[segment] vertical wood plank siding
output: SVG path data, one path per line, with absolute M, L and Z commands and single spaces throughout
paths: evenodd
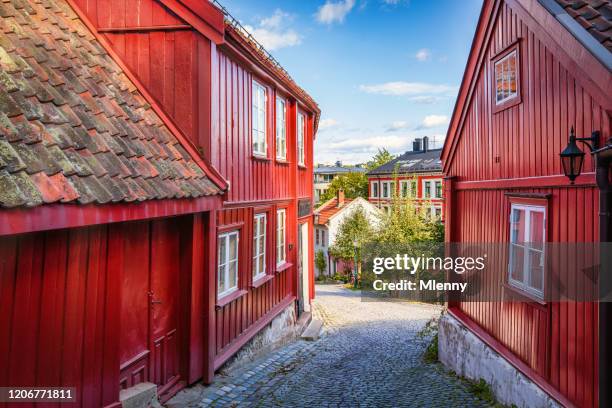
M 478 75 L 475 89 L 448 173 L 457 182 L 492 180 L 488 189 L 460 189 L 452 193 L 452 211 L 451 240 L 455 242 L 507 242 L 509 238 L 509 222 L 510 204 L 504 193 L 510 190 L 494 186 L 509 179 L 563 174 L 559 153 L 565 146 L 571 125 L 575 127 L 577 135 L 589 136 L 593 130 L 601 130 L 604 137 L 610 137 L 610 117 L 585 89 L 570 67 L 564 66 L 556 56 L 556 50 L 548 48 L 539 36 L 541 28 L 529 26 L 520 13 L 503 3 L 488 49 L 488 55 Z M 545 305 L 523 302 L 463 302 L 456 306 L 579 407 L 594 407 L 597 393 L 597 368 L 598 309 L 594 303 L 549 303 Z M 598 242 L 598 192 L 594 185 L 575 187 L 549 188 L 524 188 L 520 192 L 551 193 L 547 218 L 548 240 L 554 242 Z M 522 102 L 498 113 L 493 112 L 492 58 L 515 41 L 519 41 L 522 94 Z M 488 289 L 501 296 L 502 284 L 506 279 L 504 266 L 487 278 Z M 587 153 L 583 172 L 594 172 L 594 161 Z

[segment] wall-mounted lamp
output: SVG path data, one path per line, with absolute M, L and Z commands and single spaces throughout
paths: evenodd
M 578 146 L 575 142 L 579 141 L 587 145 L 591 153 L 597 149 L 599 145 L 599 141 L 600 131 L 593 131 L 591 137 L 585 138 L 576 138 L 573 125 L 570 132 L 568 144 L 564 150 L 560 153 L 564 174 L 570 179 L 570 183 L 574 184 L 575 179 L 581 174 L 585 154 Z

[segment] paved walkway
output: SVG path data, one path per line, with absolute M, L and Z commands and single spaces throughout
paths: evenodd
M 227 376 L 219 375 L 210 387 L 197 386 L 178 394 L 170 403 L 170 407 L 306 407 L 310 408 L 327 407 L 475 407 L 484 405 L 469 392 L 461 381 L 445 373 L 439 365 L 423 363 L 422 353 L 430 339 L 417 335 L 429 319 L 439 314 L 439 309 L 432 306 L 406 303 L 376 302 L 361 302 L 360 294 L 335 285 L 318 285 L 314 316 L 324 321 L 324 333 L 317 342 L 296 341 L 241 369 L 236 370 Z

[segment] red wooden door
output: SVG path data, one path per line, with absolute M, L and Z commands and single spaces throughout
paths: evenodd
M 179 382 L 179 360 L 180 351 L 178 339 L 179 317 L 178 311 L 180 268 L 179 224 L 175 220 L 169 219 L 132 224 L 125 227 L 125 256 L 122 291 L 121 342 L 121 388 L 126 388 L 141 382 L 153 382 L 159 386 L 158 392 L 161 396 Z

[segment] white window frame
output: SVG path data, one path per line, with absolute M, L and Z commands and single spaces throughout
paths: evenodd
M 432 182 L 434 180 L 426 179 L 428 180 L 423 180 L 422 185 L 422 198 L 426 199 L 430 198 L 434 198 L 432 193 L 432 189 L 435 189 L 435 183 Z M 428 185 L 430 186 L 429 192 L 430 192 L 428 197 L 427 192 L 427 186 L 431 181 L 432 183 Z
M 514 49 L 506 55 L 494 63 L 493 71 L 494 73 L 494 85 L 495 93 L 494 91 L 496 105 L 501 105 L 508 101 L 518 97 L 519 87 L 518 80 L 519 82 L 519 77 L 518 72 L 519 68 L 518 49 Z M 515 91 L 513 92 L 509 91 L 508 95 L 504 96 L 500 99 L 498 99 L 497 88 L 497 66 L 502 65 L 501 73 L 503 77 L 501 78 L 502 84 L 502 89 L 504 88 L 504 84 L 507 79 L 503 68 L 504 62 L 508 61 L 514 55 L 515 65 L 514 69 Z
M 278 267 L 286 263 L 286 209 L 278 209 L 276 213 L 276 263 Z
M 375 181 L 371 183 L 372 185 L 372 190 L 371 188 L 373 198 L 378 198 L 379 196 L 379 182 L 377 181 Z
M 239 231 L 232 231 L 218 235 L 217 242 L 217 295 L 219 299 L 228 295 L 239 289 L 239 283 L 239 255 L 240 249 L 239 238 Z M 236 237 L 236 248 L 235 252 L 236 256 L 234 259 L 229 259 L 230 255 L 230 244 L 232 235 Z M 235 286 L 229 286 L 230 278 L 230 267 L 233 262 L 235 263 Z M 221 255 L 221 240 L 225 240 L 225 253 Z M 223 273 L 224 281 L 223 287 L 221 286 L 220 279 L 221 273 Z
M 393 191 L 395 186 L 395 182 L 393 181 L 382 181 L 381 184 L 381 198 L 392 198 L 393 196 Z M 385 190 L 385 186 L 387 190 L 387 195 L 384 194 Z
M 399 194 L 401 198 L 404 198 L 413 197 L 412 180 L 400 180 L 400 187 Z M 406 187 L 406 195 L 403 194 L 404 188 L 405 185 Z
M 435 205 L 430 207 L 430 216 L 432 220 L 439 220 L 441 219 L 442 211 L 442 207 L 440 206 Z M 436 209 L 440 211 L 440 215 L 439 217 L 436 213 Z
M 305 123 L 306 123 L 304 114 L 298 112 L 297 119 L 297 144 L 298 164 L 304 167 L 305 163 Z
M 266 246 L 267 218 L 266 213 L 259 213 L 254 216 L 253 231 L 253 281 L 254 281 L 266 275 Z M 261 271 L 259 267 L 260 264 L 258 259 L 263 258 L 263 266 Z M 262 252 L 260 252 L 261 246 L 263 248 Z M 263 247 L 261 244 L 263 240 Z
M 252 80 L 252 100 L 251 119 L 252 123 L 251 127 L 252 143 L 252 151 L 254 155 L 265 157 L 267 154 L 267 88 L 255 80 Z M 261 123 L 263 118 L 263 123 Z
M 508 283 L 513 286 L 521 290 L 538 298 L 543 299 L 544 295 L 544 287 L 546 286 L 544 269 L 546 264 L 546 253 L 545 249 L 546 237 L 547 211 L 547 207 L 543 206 L 519 204 L 512 203 L 510 213 L 510 233 L 508 273 Z M 543 213 L 543 226 L 542 237 L 543 235 L 542 250 L 536 249 L 531 245 L 531 214 L 535 212 Z M 541 252 L 542 284 L 542 290 L 532 287 L 529 283 L 531 280 L 531 269 L 529 266 L 530 257 L 529 252 Z M 525 215 L 525 230 L 522 244 L 512 240 L 512 225 L 514 222 L 514 210 L 524 211 Z M 523 248 L 523 271 L 522 269 L 523 280 L 519 281 L 513 278 L 513 255 L 515 246 Z
M 287 156 L 287 142 L 286 144 L 287 139 L 286 135 L 287 131 L 286 114 L 286 100 L 278 95 L 276 101 L 276 158 L 280 160 L 286 160 Z
M 433 194 L 434 198 L 438 198 L 439 199 L 443 198 L 443 184 L 441 179 L 436 179 L 434 180 L 433 181 Z M 438 196 L 438 192 L 436 184 L 439 183 L 440 183 L 440 193 Z

